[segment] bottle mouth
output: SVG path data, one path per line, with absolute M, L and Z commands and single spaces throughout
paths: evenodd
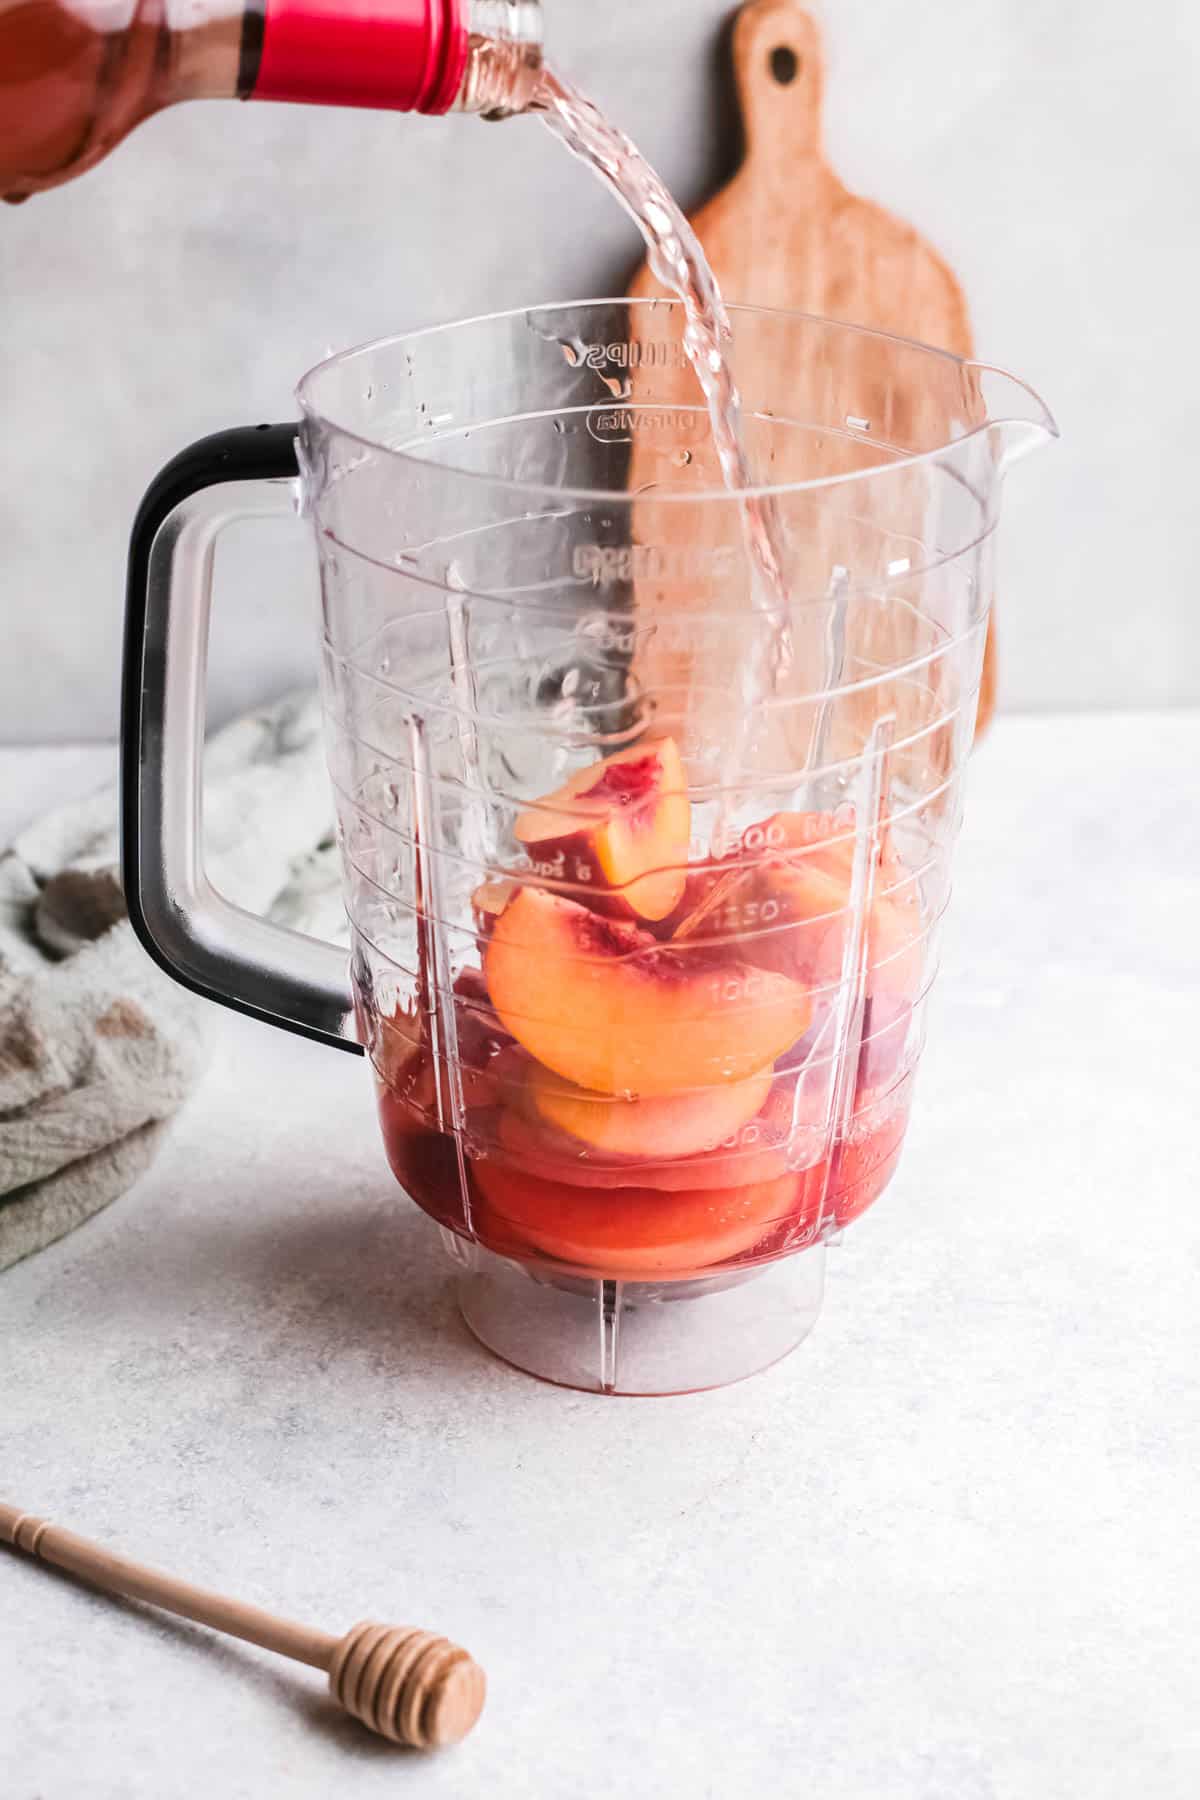
M 526 110 L 534 99 L 543 63 L 543 18 L 540 0 L 468 0 L 466 20 L 468 39 L 466 68 L 452 110 L 476 113 L 490 119 L 504 118 Z

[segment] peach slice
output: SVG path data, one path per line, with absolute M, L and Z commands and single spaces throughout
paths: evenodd
M 674 739 L 664 737 L 642 742 L 572 776 L 558 791 L 519 815 L 514 833 L 530 858 L 535 876 L 548 882 L 588 887 L 587 903 L 613 916 L 655 921 L 666 917 L 677 905 L 686 884 L 691 815 L 685 773 Z
M 795 1176 L 723 1190 L 665 1192 L 634 1187 L 605 1192 L 537 1178 L 484 1158 L 471 1166 L 485 1205 L 477 1209 L 476 1224 L 482 1242 L 501 1254 L 520 1257 L 531 1250 L 602 1279 L 684 1279 L 755 1248 L 774 1222 L 788 1215 L 799 1185 Z
M 610 1155 L 659 1161 L 695 1155 L 715 1149 L 739 1132 L 761 1109 L 772 1086 L 773 1074 L 770 1068 L 732 1085 L 633 1100 L 593 1092 L 563 1082 L 536 1063 L 530 1074 L 529 1095 L 535 1113 L 558 1130 L 595 1149 Z
M 776 1076 L 761 1111 L 709 1152 L 641 1168 L 638 1179 L 646 1185 L 665 1190 L 685 1189 L 730 1188 L 773 1180 L 801 1169 L 808 1179 L 813 1164 L 823 1159 L 827 1144 L 824 1096 L 804 1090 L 798 1095 L 795 1075 Z
M 841 979 L 846 936 L 850 926 L 850 880 L 816 862 L 798 858 L 790 862 L 778 857 L 756 870 L 756 887 L 770 928 L 745 945 L 745 955 L 757 964 L 803 980 L 818 990 L 836 986 Z
M 771 880 L 780 868 L 798 868 L 821 877 L 802 916 L 808 919 L 843 910 L 854 862 L 853 814 L 842 812 L 778 813 L 746 829 L 727 866 L 695 870 L 690 873 L 684 896 L 671 921 L 672 942 L 737 938 L 792 922 L 786 896 L 772 893 Z M 768 954 L 772 953 L 777 932 L 772 931 Z M 788 973 L 782 957 L 777 966 Z M 790 858 L 788 852 L 805 852 Z
M 775 1077 L 762 1109 L 711 1149 L 673 1157 L 622 1156 L 610 1150 L 598 1150 L 543 1118 L 517 1089 L 517 1102 L 501 1113 L 495 1148 L 500 1160 L 545 1179 L 569 1185 L 613 1189 L 632 1186 L 668 1191 L 732 1188 L 781 1178 L 799 1163 L 817 1159 L 825 1151 L 824 1114 L 808 1096 L 797 1110 L 795 1077 Z
M 841 978 L 846 939 L 850 926 L 850 880 L 817 865 L 805 867 L 795 861 L 770 865 L 761 871 L 764 896 L 777 907 L 781 925 L 744 947 L 748 959 L 821 988 L 835 986 Z M 873 899 L 867 926 L 868 991 L 883 989 L 910 1001 L 919 991 L 924 961 L 922 920 L 915 894 L 897 902 L 884 892 Z
M 602 1093 L 647 1097 L 745 1080 L 770 1064 L 804 1033 L 812 1013 L 808 990 L 787 975 L 699 951 L 660 945 L 647 931 L 601 917 L 560 896 L 527 886 L 506 906 L 485 949 L 484 967 L 490 998 L 501 1023 L 536 1060 L 575 1085 Z
M 744 879 L 752 885 L 726 896 L 726 912 L 737 909 L 752 929 L 756 924 L 767 928 L 745 942 L 742 951 L 749 961 L 825 989 L 841 980 L 855 852 L 853 813 L 832 813 L 778 813 L 743 835 L 747 852 L 765 847 L 767 854 L 756 861 Z M 918 896 L 893 847 L 885 841 L 879 856 L 868 928 L 868 985 L 911 1001 L 919 989 L 924 964 L 923 927 Z

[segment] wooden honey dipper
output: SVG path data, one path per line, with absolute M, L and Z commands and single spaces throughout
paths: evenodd
M 0 1541 L 79 1577 L 98 1588 L 155 1606 L 326 1672 L 334 1700 L 366 1726 L 395 1743 L 422 1749 L 439 1748 L 461 1741 L 474 1726 L 482 1710 L 487 1685 L 484 1672 L 465 1651 L 445 1639 L 411 1628 L 361 1622 L 341 1637 L 277 1617 L 262 1610 L 191 1585 L 113 1553 L 62 1528 L 0 1502 Z

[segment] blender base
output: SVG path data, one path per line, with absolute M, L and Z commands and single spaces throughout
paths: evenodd
M 536 1271 L 444 1233 L 458 1269 L 457 1294 L 463 1318 L 476 1339 L 508 1364 L 552 1383 L 588 1392 L 638 1396 L 680 1394 L 726 1385 L 762 1370 L 792 1351 L 810 1333 L 821 1307 L 826 1249 L 821 1244 L 771 1263 L 685 1282 L 638 1282 L 591 1279 Z

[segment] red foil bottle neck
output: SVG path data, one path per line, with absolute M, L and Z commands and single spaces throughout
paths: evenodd
M 261 0 L 248 4 L 240 87 L 244 98 L 442 114 L 451 108 L 462 84 L 468 53 L 466 0 Z

